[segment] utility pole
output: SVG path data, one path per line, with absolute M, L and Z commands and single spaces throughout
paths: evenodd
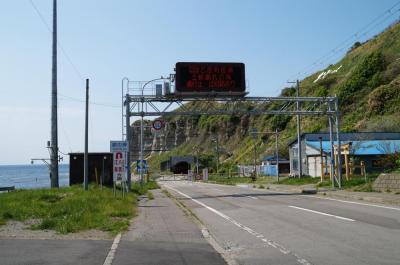
M 89 101 L 89 79 L 86 79 L 86 100 L 85 119 L 85 142 L 84 161 L 84 190 L 88 190 L 88 179 L 89 175 L 88 160 L 88 121 Z
M 53 24 L 52 57 L 52 82 L 51 118 L 51 146 L 50 159 L 51 163 L 50 167 L 51 175 L 51 188 L 58 188 L 59 186 L 58 158 L 58 139 L 57 104 L 57 1 L 53 0 Z
M 219 151 L 219 143 L 218 134 L 216 134 L 216 139 L 215 137 L 216 145 L 217 161 L 217 166 L 216 164 L 217 168 L 217 174 L 219 171 L 219 156 L 220 158 Z
M 298 177 L 301 178 L 302 176 L 302 154 L 301 149 L 302 151 L 301 136 L 301 129 L 300 127 L 301 123 L 300 114 L 296 114 L 297 122 L 297 136 L 298 152 L 297 150 L 298 165 L 297 170 L 298 168 Z M 286 83 L 296 84 L 296 96 L 298 99 L 299 95 L 300 85 L 299 86 L 299 81 L 298 78 L 295 82 L 289 81 Z M 296 103 L 296 109 L 298 113 L 300 109 L 300 103 L 298 100 Z
M 322 137 L 319 137 L 320 149 L 320 164 L 321 170 L 320 174 L 321 172 L 321 177 L 320 181 L 322 182 L 324 177 L 324 167 L 323 156 L 323 152 Z
M 257 178 L 256 159 L 256 155 L 257 157 L 256 150 L 256 143 L 257 135 L 258 133 L 256 128 L 254 127 L 253 126 L 251 133 L 254 140 L 254 173 L 253 171 L 254 175 L 254 178 Z
M 256 148 L 256 139 L 254 139 L 254 174 L 255 178 L 257 178 L 257 174 L 256 163 L 256 155 L 257 157 Z
M 302 153 L 301 136 L 301 127 L 300 129 L 301 122 L 300 118 L 301 118 L 299 114 L 297 114 L 297 129 L 298 147 L 298 162 L 299 178 L 303 177 L 302 176 Z M 299 80 L 296 80 L 296 96 L 299 97 L 299 88 L 300 90 L 299 84 Z M 297 111 L 301 110 L 300 109 L 300 103 L 301 102 L 297 101 Z
M 277 175 L 277 180 L 279 184 L 279 158 L 278 141 L 278 131 L 276 128 L 275 135 L 275 145 L 276 159 Z

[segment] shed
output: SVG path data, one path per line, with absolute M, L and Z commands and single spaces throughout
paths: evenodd
M 262 167 L 262 171 L 264 175 L 276 176 L 277 175 L 276 170 L 276 156 L 267 156 L 262 159 L 261 165 Z M 279 173 L 282 174 L 289 174 L 290 170 L 290 160 L 285 157 L 279 157 Z
M 112 153 L 108 152 L 97 152 L 93 153 L 88 153 L 89 171 L 89 182 L 92 182 L 100 184 L 101 180 L 102 180 L 103 185 L 109 186 L 113 186 L 113 158 Z M 70 185 L 79 184 L 83 184 L 84 172 L 84 153 L 69 153 L 70 160 L 69 167 L 70 181 Z

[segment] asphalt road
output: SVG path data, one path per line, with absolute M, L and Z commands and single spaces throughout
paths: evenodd
M 369 264 L 373 265 L 400 264 L 400 208 L 367 204 L 360 202 L 349 202 L 309 195 L 278 193 L 266 190 L 180 181 L 166 181 L 160 183 L 165 187 L 194 212 L 205 225 L 218 243 L 240 264 L 330 264 Z
M 106 240 L 53 240 L 31 239 L 0 239 L 0 264 L 3 265 L 65 265 L 102 265 L 110 248 L 112 241 Z

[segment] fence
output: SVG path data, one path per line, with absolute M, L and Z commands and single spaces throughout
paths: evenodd
M 262 166 L 258 165 L 260 166 L 256 166 L 256 171 L 258 176 L 262 175 L 265 176 L 277 176 L 277 166 L 275 165 L 266 165 Z M 254 171 L 254 166 L 238 166 L 239 174 L 239 176 L 246 177 L 250 177 L 252 172 Z

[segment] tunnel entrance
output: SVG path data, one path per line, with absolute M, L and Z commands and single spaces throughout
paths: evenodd
M 188 174 L 188 172 L 191 168 L 191 166 L 194 162 L 195 160 L 193 156 L 171 156 L 173 157 L 169 157 L 169 159 L 161 162 L 160 165 L 160 170 L 163 171 L 169 171 L 175 174 Z
M 188 170 L 190 170 L 190 164 L 187 162 L 183 161 L 178 163 L 172 168 L 172 172 L 175 174 L 188 174 Z

